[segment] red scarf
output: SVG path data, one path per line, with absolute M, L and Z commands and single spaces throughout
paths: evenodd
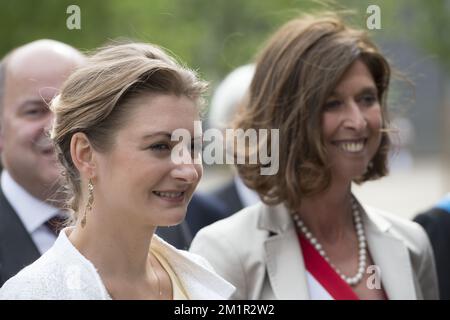
M 319 253 L 303 235 L 299 234 L 299 240 L 304 259 L 305 267 L 335 300 L 360 300 L 358 296 L 355 294 L 350 285 L 345 282 L 334 269 Z

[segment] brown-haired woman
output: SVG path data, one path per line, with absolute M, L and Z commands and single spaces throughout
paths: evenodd
M 186 129 L 192 136 L 200 129 L 194 127 L 199 119 L 199 108 L 205 85 L 194 72 L 181 66 L 162 50 L 153 45 L 130 43 L 103 48 L 89 58 L 87 64 L 75 72 L 67 81 L 51 107 L 55 114 L 52 136 L 70 195 L 69 207 L 74 213 L 75 226 L 63 229 L 53 247 L 39 259 L 12 278 L 0 289 L 0 299 L 227 299 L 235 288 L 215 274 L 208 263 L 200 257 L 174 248 L 154 234 L 156 226 L 169 226 L 179 223 L 184 219 L 188 203 L 202 175 L 202 166 L 193 159 L 200 156 L 191 149 L 195 141 L 172 141 L 171 136 L 176 129 Z M 191 161 L 172 162 L 171 151 L 176 147 L 192 157 Z
M 387 132 L 389 127 L 386 99 L 390 77 L 390 65 L 364 32 L 345 25 L 337 15 L 326 14 L 319 16 L 304 16 L 286 23 L 272 36 L 258 57 L 256 71 L 249 92 L 248 100 L 237 119 L 236 127 L 244 129 L 279 129 L 279 170 L 276 175 L 260 175 L 261 165 L 238 165 L 239 174 L 247 185 L 258 192 L 264 202 L 245 209 L 229 218 L 207 227 L 198 233 L 191 246 L 191 251 L 204 256 L 221 275 L 237 287 L 233 298 L 240 299 L 438 299 L 436 276 L 432 251 L 426 234 L 417 224 L 363 205 L 352 195 L 351 184 L 378 178 L 387 174 L 386 160 L 390 142 Z M 278 142 L 269 140 L 266 145 Z

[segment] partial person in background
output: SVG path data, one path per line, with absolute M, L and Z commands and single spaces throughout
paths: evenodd
M 221 130 L 225 134 L 226 128 L 232 128 L 232 122 L 237 113 L 239 108 L 245 99 L 256 68 L 253 64 L 248 64 L 237 68 L 227 75 L 216 89 L 212 98 L 210 108 L 208 120 L 209 127 Z M 243 208 L 254 204 L 260 201 L 258 194 L 246 186 L 235 172 L 233 167 L 233 179 L 218 189 L 211 193 L 220 200 L 224 209 L 225 218 Z
M 438 277 L 440 294 L 440 298 L 444 300 L 450 300 L 450 194 L 448 194 L 440 201 L 434 207 L 427 211 L 417 215 L 414 220 L 424 228 L 430 239 L 434 252 Z
M 51 247 L 56 239 L 57 225 L 63 217 L 58 202 L 61 203 L 61 195 L 54 194 L 60 185 L 60 176 L 52 143 L 45 131 L 50 127 L 53 116 L 47 105 L 58 92 L 63 82 L 84 60 L 84 56 L 77 50 L 63 43 L 51 40 L 38 40 L 15 49 L 4 57 L 0 65 L 0 149 L 3 168 L 1 175 L 0 198 L 0 286 L 24 267 L 34 261 Z
M 175 247 L 179 249 L 186 250 L 188 249 L 193 238 L 193 235 L 191 229 L 186 220 L 174 226 L 162 227 L 158 227 L 156 230 L 156 234 L 169 243 Z
M 205 257 L 220 275 L 237 287 L 233 299 L 332 299 L 336 300 L 359 299 L 438 299 L 438 288 L 432 248 L 425 232 L 418 224 L 360 203 L 352 192 L 352 184 L 380 178 L 387 174 L 387 157 L 390 147 L 390 126 L 387 103 L 391 69 L 386 59 L 364 31 L 347 25 L 339 16 L 330 13 L 322 15 L 304 15 L 285 24 L 270 38 L 257 58 L 255 72 L 249 91 L 249 97 L 237 117 L 235 127 L 245 130 L 279 129 L 279 142 L 268 135 L 263 141 L 237 152 L 237 157 L 243 152 L 247 160 L 245 164 L 236 164 L 239 174 L 246 185 L 257 192 L 263 201 L 199 231 L 192 243 L 190 250 Z M 249 164 L 249 150 L 266 154 L 268 145 L 279 144 L 279 153 L 271 156 L 279 159 L 279 171 L 272 175 L 262 175 L 265 163 Z
M 226 212 L 227 208 L 218 198 L 213 195 L 202 192 L 195 192 L 188 207 L 185 221 L 182 223 L 187 227 L 186 230 L 190 235 L 189 242 L 182 248 L 188 250 L 193 238 L 200 229 L 222 219 L 227 218 Z M 158 228 L 159 231 L 162 228 Z
M 7 281 L 0 290 L 0 299 L 96 299 L 100 300 L 119 299 L 227 299 L 234 290 L 233 286 L 218 276 L 204 259 L 194 254 L 174 248 L 155 234 L 156 227 L 177 225 L 184 220 L 188 203 L 202 175 L 202 165 L 197 161 L 200 154 L 195 147 L 201 138 L 200 110 L 206 85 L 192 70 L 184 67 L 157 46 L 143 43 L 127 43 L 105 47 L 92 54 L 84 65 L 77 69 L 64 84 L 59 95 L 50 104 L 55 115 L 51 135 L 66 180 L 64 185 L 68 194 L 67 207 L 71 211 L 72 224 L 62 230 L 53 246 L 36 261 Z M 189 133 L 191 138 L 178 141 L 172 140 L 173 131 L 181 129 Z M 182 161 L 174 161 L 173 154 L 179 154 L 181 150 Z

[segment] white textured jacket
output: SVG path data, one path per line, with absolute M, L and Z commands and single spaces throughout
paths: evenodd
M 84 299 L 104 300 L 111 299 L 94 265 L 88 260 L 72 245 L 65 233 L 72 228 L 66 228 L 61 231 L 54 245 L 36 261 L 22 270 L 15 276 L 8 280 L 0 290 L 0 299 L 55 299 L 59 300 Z M 179 279 L 190 299 L 229 299 L 235 288 L 216 274 L 208 262 L 199 256 L 188 252 L 177 249 L 155 235 L 152 240 L 157 251 L 166 259 Z

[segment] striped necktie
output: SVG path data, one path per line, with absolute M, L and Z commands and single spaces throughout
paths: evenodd
M 66 218 L 63 217 L 59 215 L 57 215 L 53 217 L 45 222 L 45 224 L 55 236 L 59 236 L 58 235 L 61 229 L 63 229 Z

